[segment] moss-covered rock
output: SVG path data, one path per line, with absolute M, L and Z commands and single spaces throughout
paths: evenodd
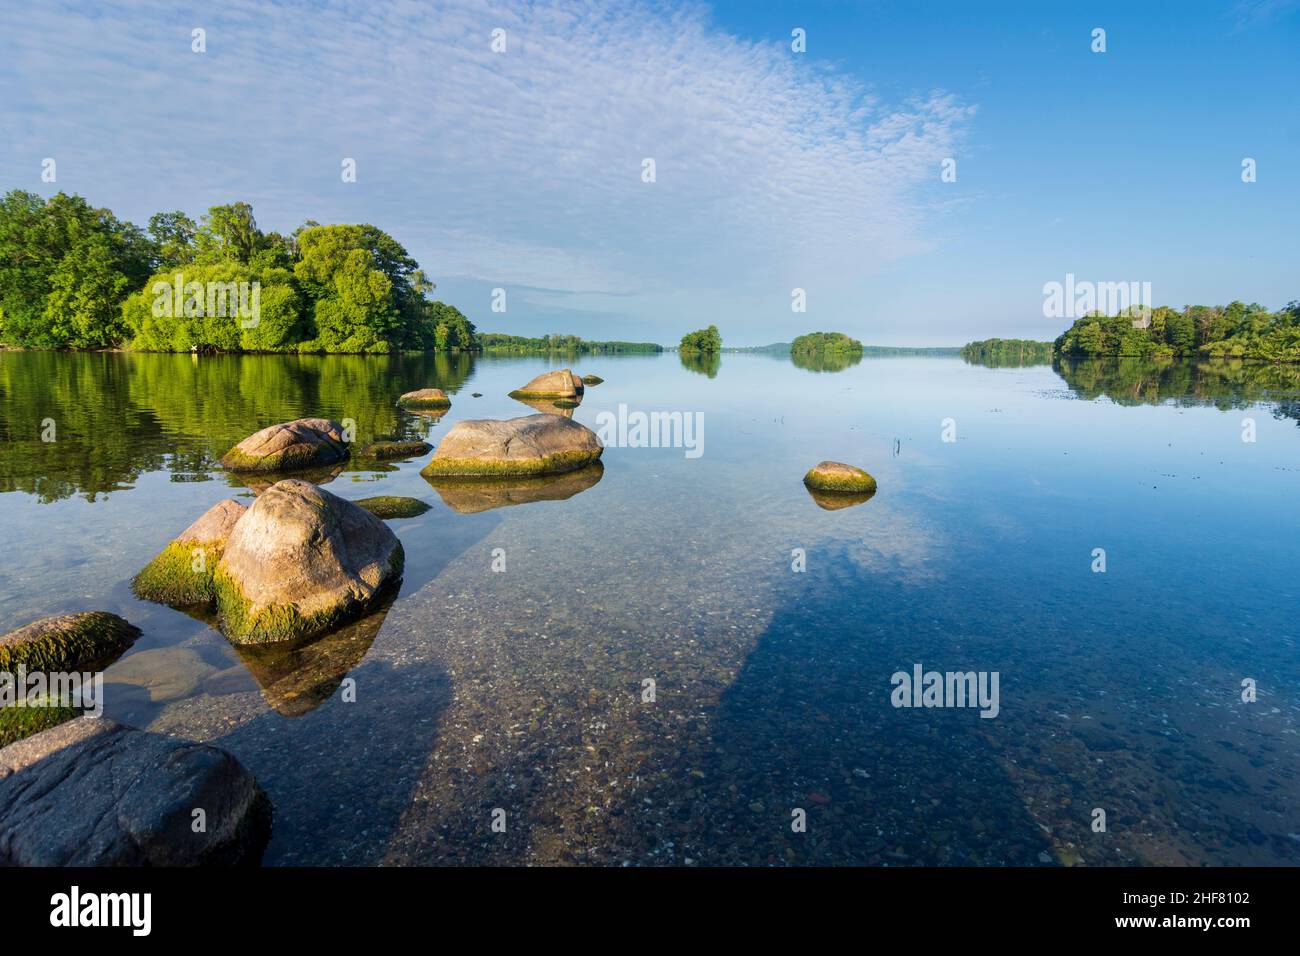
M 582 382 L 587 386 L 592 386 L 602 384 L 605 380 L 597 375 L 590 374 L 588 375 L 582 376 Z
M 219 627 L 234 643 L 270 643 L 318 634 L 364 612 L 381 599 L 382 592 L 400 578 L 404 564 L 403 547 L 383 521 L 360 507 L 307 482 L 289 479 L 277 483 L 260 496 L 235 526 L 213 578 Z
M 470 420 L 458 422 L 446 435 L 421 473 L 425 477 L 450 476 L 471 476 L 494 477 L 554 474 L 577 470 L 599 459 L 603 451 L 599 438 L 590 429 L 561 415 L 540 414 L 509 420 Z
M 214 598 L 213 575 L 222 556 L 227 538 L 247 508 L 230 498 L 217 503 L 184 531 L 136 575 L 132 582 L 132 590 L 139 598 L 175 606 L 184 606 L 208 603 Z
M 76 707 L 58 706 L 22 707 L 6 706 L 0 708 L 0 748 L 29 737 L 67 721 L 81 716 L 82 711 Z
M 348 458 L 348 447 L 343 428 L 339 423 L 327 419 L 308 418 L 269 426 L 248 437 L 229 450 L 220 460 L 222 466 L 236 472 L 284 472 L 327 465 Z
M 402 459 L 421 456 L 431 451 L 433 446 L 426 442 L 418 440 L 404 441 L 380 440 L 371 443 L 364 448 L 360 454 L 364 457 L 385 460 Z
M 117 615 L 102 610 L 53 616 L 38 620 L 0 637 L 0 671 L 13 672 L 21 665 L 29 672 L 80 672 L 97 670 L 106 666 L 127 650 L 140 634 L 140 630 Z
M 442 389 L 434 388 L 426 388 L 404 393 L 398 400 L 397 404 L 403 408 L 426 409 L 447 408 L 451 406 L 451 401 Z
M 373 496 L 354 501 L 355 504 L 380 518 L 387 519 L 418 517 L 428 511 L 430 506 L 419 498 L 400 496 Z
M 876 479 L 860 468 L 839 462 L 831 461 L 822 461 L 807 472 L 804 478 L 805 485 L 811 489 L 822 492 L 835 492 L 865 494 L 874 494 L 877 489 Z

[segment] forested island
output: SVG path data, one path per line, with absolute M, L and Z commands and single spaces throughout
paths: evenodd
M 685 334 L 680 340 L 679 351 L 683 354 L 700 354 L 713 355 L 719 353 L 722 349 L 722 341 L 720 333 L 716 325 L 711 325 L 706 328 Z
M 1260 305 L 1235 301 L 1225 306 L 1186 306 L 1181 311 L 1168 307 L 1153 308 L 1145 318 L 1134 309 L 1115 317 L 1092 315 L 1075 321 L 1071 327 L 1054 341 L 1056 355 L 1089 356 L 1127 356 L 1161 358 L 1200 356 L 1212 358 L 1236 358 L 1275 362 L 1300 362 L 1300 301 L 1293 301 L 1275 313 Z
M 813 332 L 796 337 L 789 348 L 792 355 L 842 355 L 861 354 L 863 350 L 863 343 L 840 332 Z

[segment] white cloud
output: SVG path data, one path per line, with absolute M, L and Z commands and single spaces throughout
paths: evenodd
M 927 220 L 939 206 L 939 160 L 951 154 L 974 109 L 939 91 L 887 106 L 856 82 L 789 51 L 788 37 L 750 43 L 712 27 L 707 10 L 578 0 L 502 5 L 448 0 L 436 3 L 332 4 L 326 9 L 245 2 L 185 12 L 163 3 L 8 9 L 0 17 L 0 77 L 11 92 L 0 106 L 7 137 L 0 150 L 7 187 L 36 188 L 41 157 L 60 158 L 60 184 L 139 222 L 159 208 L 201 208 L 237 198 L 249 199 L 265 227 L 289 229 L 304 219 L 374 222 L 394 234 L 436 276 L 589 295 L 612 294 L 651 301 L 753 302 L 796 285 L 819 288 L 824 301 L 878 264 L 931 249 Z M 341 184 L 338 165 L 345 155 L 358 159 L 359 183 Z M 497 26 L 508 31 L 508 53 L 490 52 L 490 33 Z M 190 53 L 190 29 L 206 28 L 208 53 Z M 658 182 L 646 185 L 639 177 L 644 156 L 656 160 Z

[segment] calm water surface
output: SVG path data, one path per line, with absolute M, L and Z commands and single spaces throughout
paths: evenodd
M 886 358 L 821 372 L 762 355 L 725 355 L 715 368 L 664 356 L 576 358 L 573 368 L 605 377 L 573 415 L 593 428 L 601 410 L 702 412 L 704 455 L 688 460 L 681 449 L 608 448 L 601 471 L 547 483 L 477 490 L 434 488 L 418 475 L 422 460 L 313 475 L 340 496 L 415 495 L 434 506 L 423 517 L 391 523 L 407 551 L 406 581 L 390 607 L 305 647 L 237 651 L 202 619 L 131 597 L 130 576 L 213 502 L 257 493 L 214 463 L 237 440 L 268 424 L 307 415 L 355 419 L 359 438 L 423 436 L 434 444 L 455 420 L 532 413 L 505 394 L 556 363 L 545 359 L 219 357 L 0 353 L 0 632 L 60 610 L 111 609 L 143 628 L 144 637 L 106 673 L 107 715 L 142 727 L 223 745 L 254 771 L 276 808 L 268 864 L 602 863 L 615 864 L 1300 864 L 1300 663 L 1296 617 L 1300 547 L 1300 393 L 1296 370 L 1100 362 L 1065 368 L 981 368 L 956 359 Z M 1000 714 L 983 720 L 975 709 L 894 709 L 890 675 L 920 662 L 926 669 L 1000 672 Z M 860 464 L 879 478 L 880 492 L 864 505 L 823 510 L 800 484 L 804 471 L 825 457 Z M 425 385 L 447 388 L 455 404 L 441 420 L 395 410 L 398 394 Z M 791 832 L 793 809 L 807 811 L 807 833 Z M 1241 701 L 1242 679 L 1257 681 L 1257 702 Z M 491 832 L 495 808 L 506 811 L 506 833 Z M 1256 442 L 1242 442 L 1243 418 L 1255 420 Z M 1105 549 L 1106 573 L 1092 573 L 1095 548 Z M 806 553 L 806 572 L 791 571 L 794 548 Z M 1094 808 L 1106 810 L 1106 832 L 1093 832 Z M 356 702 L 339 693 L 344 678 L 355 680 Z M 494 549 L 504 549 L 505 572 L 492 572 Z M 940 440 L 949 417 L 958 440 Z

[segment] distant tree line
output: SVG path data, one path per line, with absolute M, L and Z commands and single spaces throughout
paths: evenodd
M 564 352 L 577 354 L 592 353 L 653 353 L 662 351 L 663 347 L 656 343 L 612 341 L 589 341 L 574 335 L 550 334 L 539 337 L 528 337 L 499 333 L 481 333 L 477 337 L 480 348 L 486 352 L 534 353 Z
M 48 200 L 30 192 L 13 190 L 0 199 L 0 345 L 40 349 L 100 349 L 118 347 L 149 351 L 227 351 L 385 353 L 409 350 L 469 351 L 478 347 L 474 325 L 454 307 L 425 297 L 435 285 L 394 238 L 373 225 L 325 225 L 309 220 L 288 236 L 259 229 L 249 204 L 242 202 L 213 207 L 197 222 L 181 211 L 156 213 L 144 230 L 77 196 L 60 193 Z
M 1054 354 L 1054 346 L 1052 342 L 1048 342 L 1020 339 L 1008 339 L 993 338 L 967 343 L 961 350 L 961 354 L 968 362 L 992 366 L 1014 366 L 1030 364 L 1050 364 Z

